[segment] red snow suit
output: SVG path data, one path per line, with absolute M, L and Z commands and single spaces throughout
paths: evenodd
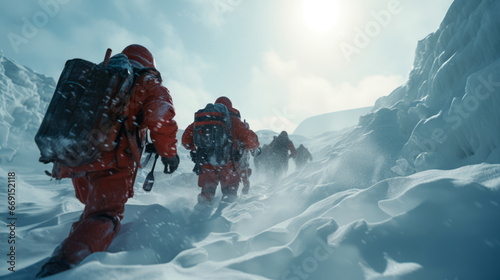
M 238 162 L 234 162 L 234 167 L 232 162 L 224 166 L 214 166 L 207 164 L 201 166 L 201 173 L 198 180 L 198 186 L 202 188 L 201 195 L 206 201 L 211 201 L 214 197 L 217 186 L 220 181 L 222 194 L 236 195 L 240 180 L 239 167 Z M 247 150 L 252 150 L 259 147 L 258 137 L 252 130 L 248 129 L 244 123 L 237 117 L 238 111 L 232 107 L 231 101 L 226 97 L 220 97 L 214 102 L 225 105 L 231 114 L 231 132 L 235 146 L 237 142 L 242 142 Z M 191 123 L 186 129 L 182 137 L 182 143 L 185 148 L 192 151 L 196 150 L 193 139 L 194 123 Z
M 116 151 L 104 153 L 93 163 L 71 168 L 66 166 L 61 168 L 61 176 L 72 178 L 76 196 L 86 206 L 78 222 L 74 223 L 69 235 L 55 251 L 53 258 L 63 260 L 72 264 L 77 264 L 90 254 L 94 252 L 107 250 L 112 241 L 119 231 L 126 201 L 133 196 L 133 187 L 138 166 L 131 155 L 138 152 L 139 156 L 142 151 L 136 147 L 131 147 L 123 132 Z M 128 126 L 134 129 L 130 133 L 134 138 L 138 137 L 142 144 L 148 129 L 152 140 L 160 156 L 169 158 L 177 155 L 176 144 L 177 123 L 173 120 L 175 112 L 168 89 L 161 85 L 161 81 L 152 74 L 145 74 L 138 79 L 133 89 L 130 103 L 126 111 Z M 135 63 L 130 55 L 124 49 L 124 53 Z

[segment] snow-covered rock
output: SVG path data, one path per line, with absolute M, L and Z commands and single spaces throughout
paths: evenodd
M 498 148 L 500 144 L 500 63 L 500 2 L 494 0 L 474 1 L 458 0 L 453 3 L 438 30 L 419 42 L 416 52 L 415 61 L 407 83 L 397 89 L 388 96 L 379 99 L 376 104 L 376 109 L 387 108 L 395 110 L 394 121 L 400 126 L 400 130 L 404 137 L 405 145 L 400 149 L 401 154 L 396 166 L 393 170 L 399 174 L 408 174 L 413 172 L 435 168 L 447 169 L 485 161 L 498 163 L 500 160 Z

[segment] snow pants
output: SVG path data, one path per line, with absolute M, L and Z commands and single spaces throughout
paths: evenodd
M 215 195 L 217 186 L 220 182 L 221 186 L 221 190 L 223 195 L 237 195 L 240 180 L 239 171 L 237 162 L 234 167 L 232 163 L 229 164 L 224 166 L 220 166 L 204 165 L 201 168 L 201 173 L 198 179 L 198 186 L 202 189 L 200 195 L 203 199 L 207 201 L 211 201 Z
M 85 206 L 84 210 L 79 220 L 73 224 L 69 235 L 55 251 L 53 257 L 57 259 L 61 259 L 71 264 L 78 264 L 86 257 L 92 253 L 102 251 L 106 251 L 120 230 L 120 222 L 123 218 L 124 206 L 129 197 L 133 196 L 133 182 L 135 178 L 135 172 L 130 168 L 122 170 L 111 169 L 86 173 L 84 177 L 72 178 L 76 196 Z

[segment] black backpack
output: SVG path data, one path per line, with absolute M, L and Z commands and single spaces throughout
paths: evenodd
M 117 54 L 109 59 L 110 50 L 109 50 L 104 64 L 97 65 L 91 62 L 81 59 L 74 59 L 67 61 L 57 84 L 56 89 L 35 139 L 41 153 L 40 161 L 44 163 L 54 162 L 55 164 L 73 167 L 94 162 L 102 152 L 114 151 L 123 131 L 131 145 L 137 144 L 125 122 L 126 116 L 125 112 L 137 76 L 145 73 L 135 71 L 127 57 L 123 54 Z M 137 154 L 133 157 L 138 162 Z
M 195 113 L 195 119 L 193 133 L 193 140 L 196 147 L 196 157 L 195 161 L 197 166 L 204 164 L 210 164 L 214 166 L 223 166 L 228 164 L 232 159 L 233 142 L 231 132 L 231 121 L 228 109 L 222 104 L 208 104 L 205 108 L 200 110 Z
M 288 156 L 289 144 L 290 141 L 288 137 L 280 135 L 275 139 L 274 139 L 272 143 L 270 145 L 272 148 L 273 155 L 274 154 L 278 156 L 284 157 Z

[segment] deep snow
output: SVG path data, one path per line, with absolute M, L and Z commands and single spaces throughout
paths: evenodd
M 145 193 L 141 187 L 150 166 L 140 171 L 135 188 L 135 195 L 127 204 L 121 231 L 107 252 L 93 254 L 77 267 L 48 279 L 381 279 L 500 279 L 500 204 L 499 105 L 498 73 L 500 50 L 500 2 L 492 0 L 472 1 L 456 0 L 439 29 L 418 44 L 414 66 L 407 83 L 376 103 L 375 111 L 362 117 L 357 126 L 340 131 L 330 131 L 312 139 L 294 136 L 293 141 L 306 144 L 315 160 L 298 172 L 292 164 L 287 177 L 272 183 L 259 174 L 251 177 L 252 185 L 249 195 L 243 196 L 236 203 L 220 205 L 208 219 L 192 216 L 198 190 L 187 151 L 180 147 L 181 167 L 172 175 L 155 173 L 156 181 L 152 193 Z M 67 236 L 71 223 L 77 219 L 83 208 L 75 197 L 69 180 L 51 181 L 42 171 L 51 168 L 36 162 L 38 155 L 33 138 L 54 87 L 55 82 L 0 55 L 0 180 L 7 182 L 7 172 L 16 172 L 16 273 L 8 272 L 6 241 L 0 248 L 2 258 L 1 279 L 32 279 L 54 248 Z M 7 188 L 0 190 L 0 239 L 7 241 Z M 275 132 L 263 131 L 258 133 L 263 143 L 269 142 Z

